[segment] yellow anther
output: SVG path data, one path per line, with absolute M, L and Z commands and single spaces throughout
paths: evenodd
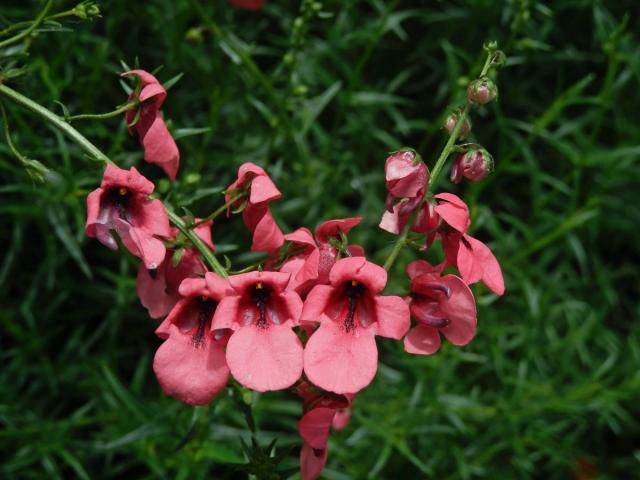
M 125 187 L 120 187 L 119 190 L 119 194 L 122 196 L 126 195 L 128 192 L 127 188 Z
M 356 286 L 360 283 L 356 280 L 352 280 L 351 283 L 352 286 Z
M 262 282 L 257 282 L 256 287 L 256 289 L 262 289 L 263 287 L 263 286 Z

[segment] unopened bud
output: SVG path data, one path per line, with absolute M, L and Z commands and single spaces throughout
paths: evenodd
M 460 116 L 459 112 L 454 112 L 447 116 L 443 125 L 443 126 L 451 136 Z M 464 139 L 471 129 L 471 123 L 467 115 L 466 116 L 458 134 L 458 139 Z
M 454 161 L 451 172 L 451 181 L 457 184 L 464 178 L 470 181 L 479 181 L 486 177 L 489 173 L 493 171 L 493 158 L 485 149 L 481 148 L 474 148 L 464 153 L 461 153 Z
M 89 0 L 90 1 L 84 1 L 74 7 L 72 11 L 74 15 L 83 20 L 95 17 L 100 17 L 101 13 L 99 7 L 97 3 Z
M 484 105 L 495 99 L 498 94 L 498 89 L 494 82 L 489 77 L 485 77 L 475 80 L 470 83 L 467 90 L 467 97 L 469 102 L 473 105 Z

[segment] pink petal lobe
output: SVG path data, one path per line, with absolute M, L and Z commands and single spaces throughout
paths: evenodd
M 166 280 L 165 271 L 167 263 L 167 258 L 166 258 L 152 276 L 144 265 L 140 264 L 136 280 L 136 290 L 141 303 L 148 311 L 150 317 L 156 319 L 164 317 L 169 313 L 180 297 L 177 290 L 172 291 L 168 288 Z
M 472 293 L 468 286 L 460 279 L 453 275 L 446 275 L 442 278 L 442 282 L 450 289 L 451 295 L 447 300 L 440 303 L 440 307 L 447 317 L 449 321 L 448 325 L 440 329 L 441 333 L 452 343 L 456 345 L 465 345 L 471 341 L 475 335 L 477 322 L 476 306 L 474 298 Z
M 316 480 L 320 475 L 327 461 L 328 449 L 318 450 L 314 450 L 310 445 L 303 443 L 300 455 L 300 460 L 301 480 Z
M 404 347 L 406 352 L 414 354 L 429 355 L 437 352 L 440 347 L 441 341 L 440 336 L 437 329 L 426 325 L 418 324 L 410 330 L 404 340 Z
M 250 195 L 249 201 L 253 204 L 256 204 L 264 202 L 269 202 L 281 198 L 281 193 L 277 188 L 269 176 L 265 174 L 254 178 L 251 184 Z
M 253 251 L 261 251 L 270 252 L 278 249 L 284 242 L 284 236 L 274 219 L 270 211 L 268 209 L 266 213 L 257 224 L 253 233 L 253 239 L 251 249 Z
M 482 272 L 481 279 L 487 286 L 490 289 L 499 296 L 503 295 L 505 290 L 504 280 L 500 266 L 496 258 L 488 247 L 482 242 L 465 234 L 465 238 L 468 242 L 473 253 L 474 263 L 478 264 Z
M 306 227 L 302 227 L 288 234 L 284 235 L 285 240 L 300 244 L 305 245 L 316 248 L 316 243 L 312 234 Z
M 434 208 L 437 214 L 448 224 L 453 228 L 461 233 L 465 233 L 469 227 L 470 223 L 468 207 L 465 202 L 454 194 L 446 193 L 441 193 L 434 196 L 435 199 L 442 200 Z
M 180 162 L 180 156 L 178 148 L 165 123 L 159 110 L 148 125 L 141 122 L 136 126 L 140 140 L 144 150 L 144 160 L 149 163 L 155 164 L 162 168 L 170 179 L 174 181 L 176 177 Z
M 304 303 L 301 318 L 302 321 L 311 322 L 321 322 L 322 316 L 335 289 L 328 285 L 316 285 L 309 293 Z
M 267 329 L 253 325 L 248 325 L 242 327 L 232 335 L 227 346 L 227 361 L 233 377 L 244 386 L 260 392 L 285 389 L 291 386 L 300 378 L 303 367 L 303 348 L 301 342 L 290 327 L 281 325 L 269 325 Z
M 410 316 L 409 307 L 403 298 L 396 296 L 374 296 L 376 307 L 377 327 L 376 334 L 381 336 L 400 340 L 407 332 L 410 326 Z
M 306 412 L 297 424 L 298 430 L 305 442 L 315 449 L 325 449 L 327 446 L 327 442 L 333 419 L 336 413 L 336 409 L 330 408 L 318 407 Z
M 335 263 L 330 272 L 330 281 L 332 285 L 339 286 L 346 282 L 354 280 L 358 281 L 366 285 L 371 295 L 377 294 L 385 287 L 387 280 L 387 272 L 381 267 L 371 262 L 369 262 L 363 257 L 349 257 L 340 260 Z
M 218 304 L 212 320 L 212 330 L 225 329 L 235 329 L 239 328 L 238 324 L 235 321 L 238 315 L 241 300 L 239 296 L 226 296 Z
M 197 348 L 193 346 L 190 335 L 182 334 L 176 326 L 172 324 L 169 328 L 169 336 L 156 352 L 153 364 L 153 369 L 164 392 L 190 405 L 203 405 L 208 403 L 225 388 L 229 371 L 226 365 L 224 352 L 221 346 L 207 339 L 203 345 Z
M 320 243 L 328 242 L 329 237 L 339 237 L 341 233 L 347 234 L 348 232 L 362 221 L 362 217 L 348 217 L 350 218 L 336 219 L 327 221 L 318 226 L 315 232 L 315 236 Z
M 304 371 L 311 382 L 324 390 L 340 394 L 353 393 L 357 392 L 371 383 L 377 370 L 377 350 L 373 329 L 358 328 L 352 332 L 347 332 L 334 322 L 324 322 L 313 334 L 309 339 L 304 350 Z

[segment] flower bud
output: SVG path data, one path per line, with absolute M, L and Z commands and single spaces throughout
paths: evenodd
M 484 148 L 480 147 L 471 149 L 465 153 L 461 153 L 454 161 L 451 172 L 451 182 L 459 184 L 463 177 L 470 181 L 479 181 L 486 177 L 493 169 L 493 158 Z
M 385 184 L 388 191 L 393 197 L 406 197 L 413 198 L 419 196 L 423 196 L 428 182 L 429 173 L 427 167 L 422 161 L 421 157 L 412 149 L 405 148 L 393 153 L 386 159 L 385 166 Z
M 95 17 L 100 17 L 101 13 L 98 4 L 95 2 L 90 0 L 86 0 L 77 5 L 73 8 L 72 13 L 80 19 L 85 20 Z
M 484 105 L 495 99 L 498 94 L 497 86 L 495 84 L 488 76 L 475 80 L 470 83 L 467 90 L 467 97 L 469 102 L 473 105 Z
M 445 120 L 443 126 L 451 136 L 460 116 L 459 112 L 452 112 Z M 464 139 L 471 129 L 471 123 L 467 115 L 464 120 L 463 124 L 459 131 L 458 138 L 460 140 Z

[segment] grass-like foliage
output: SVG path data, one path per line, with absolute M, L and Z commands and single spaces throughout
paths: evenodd
M 440 125 L 451 107 L 463 103 L 469 74 L 481 70 L 483 41 L 496 40 L 509 59 L 499 75 L 500 99 L 474 114 L 471 141 L 480 141 L 495 157 L 496 171 L 483 182 L 446 187 L 463 194 L 471 209 L 475 236 L 488 241 L 503 267 L 508 293 L 499 300 L 480 284 L 473 288 L 479 303 L 477 337 L 462 349 L 445 343 L 436 356 L 405 355 L 401 343 L 381 340 L 379 373 L 372 385 L 357 398 L 351 425 L 330 438 L 330 460 L 323 474 L 327 479 L 394 478 L 636 478 L 640 469 L 640 284 L 638 227 L 640 223 L 640 40 L 636 1 L 560 0 L 545 3 L 534 0 L 429 2 L 396 0 L 324 1 L 319 12 L 299 17 L 299 2 L 270 0 L 261 12 L 236 11 L 223 1 L 111 0 L 101 4 L 102 17 L 83 22 L 76 18 L 44 21 L 26 41 L 0 50 L 3 81 L 54 111 L 71 115 L 108 112 L 127 100 L 119 78 L 123 62 L 153 71 L 164 82 L 182 73 L 162 108 L 182 153 L 182 173 L 174 184 L 159 180 L 160 194 L 202 216 L 223 204 L 221 191 L 234 180 L 238 165 L 249 160 L 266 167 L 284 195 L 272 211 L 285 232 L 335 217 L 361 215 L 366 218 L 351 236 L 382 264 L 395 238 L 377 227 L 385 197 L 383 166 L 387 153 L 406 145 L 416 148 L 431 167 L 447 138 Z M 243 478 L 245 459 L 239 437 L 248 439 L 243 414 L 227 393 L 206 407 L 192 408 L 162 394 L 150 365 L 159 341 L 135 291 L 136 259 L 124 251 L 117 255 L 84 236 L 85 196 L 100 183 L 101 166 L 89 164 L 78 147 L 20 107 L 5 101 L 13 145 L 0 143 L 0 478 L 169 478 L 192 479 Z M 283 468 L 297 475 L 299 401 L 285 392 L 253 397 L 259 442 L 265 446 L 277 438 L 276 453 L 287 453 Z M 157 169 L 142 162 L 142 152 L 120 116 L 104 120 L 77 120 L 72 123 L 123 168 L 135 164 L 154 181 L 161 178 Z M 256 260 L 246 252 L 250 239 L 238 218 L 219 218 L 213 227 L 216 252 L 241 268 Z M 1 1 L 0 28 L 35 18 L 44 2 Z M 418 255 L 406 248 L 390 273 L 389 291 L 408 292 L 403 266 Z M 34 180 L 34 169 L 15 157 L 13 149 L 49 168 L 44 184 Z M 55 12 L 75 5 L 58 0 Z

